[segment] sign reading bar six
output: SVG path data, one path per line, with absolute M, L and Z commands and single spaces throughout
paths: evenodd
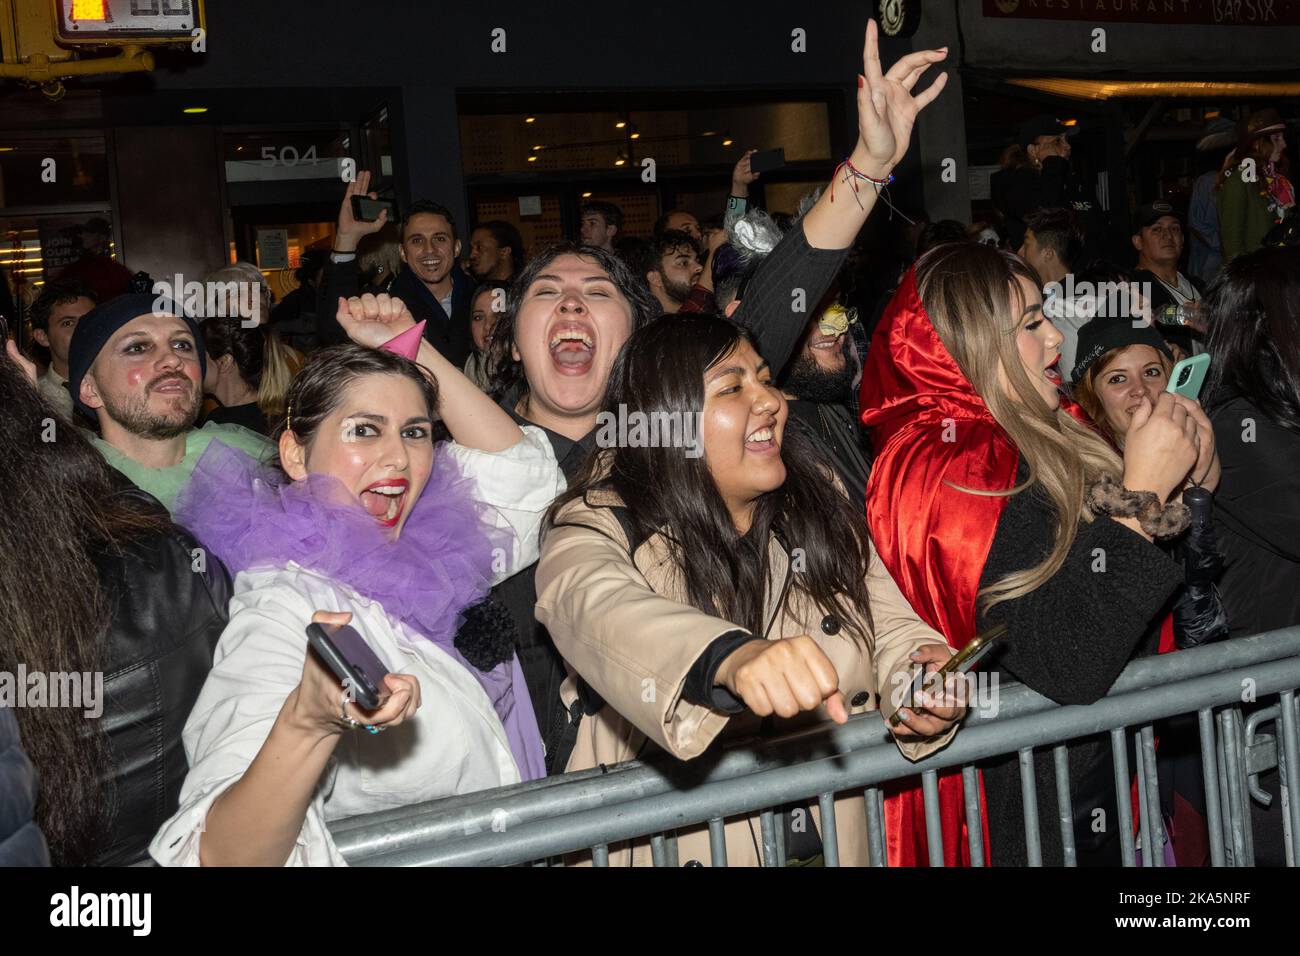
M 1300 25 L 1300 0 L 983 0 L 983 15 L 993 18 L 1025 18 L 1161 24 L 1262 26 Z

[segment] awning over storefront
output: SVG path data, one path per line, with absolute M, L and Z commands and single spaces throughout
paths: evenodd
M 1279 98 L 1300 96 L 1300 82 L 1164 81 L 1136 80 L 1090 80 L 1061 77 L 1044 77 L 1040 78 L 1013 78 L 1006 81 L 1010 85 L 1076 99 L 1105 101 L 1115 99 L 1166 98 L 1214 98 L 1235 97 L 1258 98 Z
M 1245 72 L 1300 72 L 1300 0 L 956 0 L 963 36 L 965 66 L 1009 72 L 1098 75 L 1136 73 L 1147 75 L 1197 74 L 1214 79 L 1229 72 L 1237 79 Z

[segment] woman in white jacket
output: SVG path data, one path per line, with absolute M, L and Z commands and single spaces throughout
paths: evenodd
M 536 558 L 537 525 L 564 483 L 549 445 L 538 429 L 521 429 L 439 355 L 425 347 L 416 362 L 391 352 L 351 344 L 317 352 L 294 380 L 279 433 L 279 471 L 222 448 L 202 460 L 177 515 L 236 575 L 229 623 L 216 648 L 214 666 L 184 730 L 189 767 L 177 814 L 158 832 L 149 850 L 158 863 L 174 865 L 343 865 L 326 821 L 543 776 L 541 741 L 505 617 L 483 601 L 491 585 Z M 374 712 L 360 710 L 308 646 L 305 629 L 311 623 L 352 624 L 391 672 L 382 679 L 386 696 Z M 375 345 L 402 304 L 368 297 L 340 308 L 340 320 L 357 341 Z M 431 436 L 435 408 L 457 440 L 435 447 Z

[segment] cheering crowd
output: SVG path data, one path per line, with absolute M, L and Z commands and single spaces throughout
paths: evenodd
M 1212 142 L 1223 154 L 1193 199 L 1195 264 L 1181 272 L 1188 220 L 1166 202 L 1146 204 L 1134 216 L 1135 270 L 1109 262 L 1102 211 L 1071 171 L 1068 130 L 1047 119 L 1025 124 L 992 185 L 999 221 L 917 223 L 889 256 L 864 253 L 859 239 L 907 149 L 917 114 L 943 92 L 945 76 L 921 83 L 946 51 L 916 51 L 882 72 L 872 23 L 857 88 L 858 140 L 829 183 L 794 217 L 753 207 L 749 152 L 736 164 L 727 207 L 710 223 L 678 210 L 661 218 L 649 239 L 627 237 L 616 205 L 589 203 L 574 241 L 529 251 L 509 222 L 481 222 L 464 243 L 451 211 L 432 200 L 413 203 L 398 222 L 354 218 L 352 197 L 370 195 L 364 171 L 345 190 L 331 253 L 303 257 L 297 292 L 274 306 L 261 273 L 248 263 L 225 266 L 207 282 L 255 289 L 214 318 L 147 291 L 107 295 L 74 277 L 48 283 L 31 316 L 43 371 L 10 342 L 0 362 L 0 467 L 11 519 L 0 525 L 0 671 L 104 673 L 103 717 L 57 706 L 0 710 L 1 793 L 0 864 L 343 865 L 329 821 L 643 757 L 658 749 L 686 761 L 713 747 L 880 709 L 903 756 L 915 761 L 948 745 L 967 710 L 955 684 L 933 684 L 908 701 L 895 692 L 996 624 L 1007 630 L 983 669 L 1067 704 L 1101 699 L 1129 660 L 1300 623 L 1300 265 L 1283 121 L 1265 109 Z M 1195 731 L 1171 722 L 1160 743 L 1169 854 L 1186 866 L 1205 862 L 1204 804 Z M 1069 781 L 1080 864 L 1119 863 L 1118 827 L 1091 827 L 1097 809 L 1118 820 L 1108 741 L 1087 737 L 1069 745 Z M 1027 853 L 1016 755 L 983 765 L 987 863 L 1023 866 Z M 386 668 L 370 708 L 308 646 L 308 626 L 353 627 Z M 919 782 L 893 786 L 884 800 L 890 864 L 923 864 L 929 856 Z M 602 414 L 698 423 L 698 445 L 602 440 Z M 946 862 L 970 865 L 961 774 L 939 775 Z M 1063 862 L 1052 759 L 1035 755 L 1044 862 Z M 861 792 L 834 800 L 840 861 L 867 862 Z M 737 816 L 725 824 L 728 863 L 758 864 L 758 820 Z M 1178 359 L 1210 357 L 1200 399 L 1165 389 Z M 785 835 L 790 859 L 817 861 L 823 827 L 814 801 L 815 828 Z M 677 831 L 681 860 L 709 861 L 707 826 Z M 611 847 L 610 864 L 649 865 L 649 840 Z

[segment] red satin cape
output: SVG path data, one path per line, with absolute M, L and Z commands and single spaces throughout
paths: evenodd
M 952 486 L 979 491 L 1003 491 L 1013 488 L 1020 454 L 942 343 L 922 305 L 911 269 L 881 318 L 869 350 L 860 393 L 862 420 L 871 431 L 875 455 L 866 494 L 866 514 L 872 538 L 884 563 L 919 616 L 959 649 L 976 634 L 976 594 L 1006 497 L 968 493 Z M 919 784 L 910 780 L 886 792 L 885 807 L 888 863 L 897 866 L 927 865 L 928 857 L 923 803 Z M 953 771 L 939 775 L 939 794 L 946 866 L 970 865 L 961 773 Z M 986 811 L 981 817 L 986 864 L 989 860 Z

